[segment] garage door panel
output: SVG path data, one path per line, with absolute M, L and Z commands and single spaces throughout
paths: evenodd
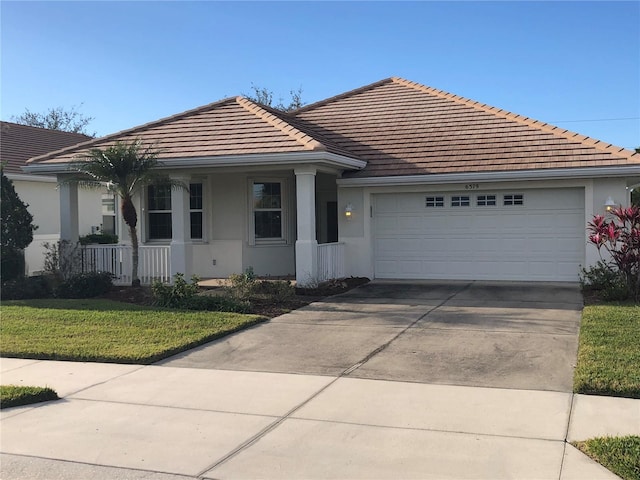
M 501 192 L 495 192 L 498 206 L 478 207 L 472 194 L 470 207 L 451 207 L 451 193 L 437 194 L 445 197 L 445 207 L 426 208 L 424 193 L 379 195 L 374 196 L 374 222 L 375 276 L 380 278 L 546 280 L 577 281 L 580 264 L 584 257 L 584 191 L 580 189 L 562 190 L 529 190 L 524 192 L 524 205 L 503 206 Z

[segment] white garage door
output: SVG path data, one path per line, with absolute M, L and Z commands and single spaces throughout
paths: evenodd
M 567 189 L 425 193 L 381 194 L 374 196 L 375 278 L 420 279 L 468 279 L 578 281 L 579 266 L 584 262 L 585 238 L 584 189 Z

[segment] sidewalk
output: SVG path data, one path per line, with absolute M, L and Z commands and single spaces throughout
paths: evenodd
M 2 359 L 0 363 L 3 384 L 52 386 L 63 399 L 59 401 L 4 410 L 1 414 L 1 479 L 97 478 L 163 480 L 194 478 L 450 478 L 613 479 L 618 478 L 564 442 L 604 435 L 640 434 L 640 400 L 584 396 L 558 392 L 451 386 L 321 376 L 129 365 Z

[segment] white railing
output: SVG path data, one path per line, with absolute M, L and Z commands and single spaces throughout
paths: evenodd
M 130 285 L 132 280 L 132 247 L 128 245 L 87 245 L 82 247 L 82 271 L 101 271 L 111 273 L 114 277 L 113 281 L 114 285 Z M 156 280 L 167 282 L 171 280 L 170 265 L 170 246 L 139 246 L 138 276 L 142 284 L 149 285 Z
M 327 243 L 318 245 L 317 255 L 318 277 L 318 281 L 321 282 L 333 279 L 342 278 L 345 276 L 345 245 L 342 243 Z

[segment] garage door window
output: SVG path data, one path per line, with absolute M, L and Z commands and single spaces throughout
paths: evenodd
M 477 198 L 477 206 L 496 206 L 496 195 L 478 195 Z
M 466 207 L 470 206 L 470 197 L 468 196 L 452 196 L 451 199 L 451 206 L 454 207 Z
M 505 195 L 504 196 L 504 205 L 507 206 L 524 205 L 524 203 L 523 194 L 507 194 Z
M 444 207 L 444 197 L 442 196 L 427 196 L 426 199 L 426 204 L 425 202 L 426 207 Z

